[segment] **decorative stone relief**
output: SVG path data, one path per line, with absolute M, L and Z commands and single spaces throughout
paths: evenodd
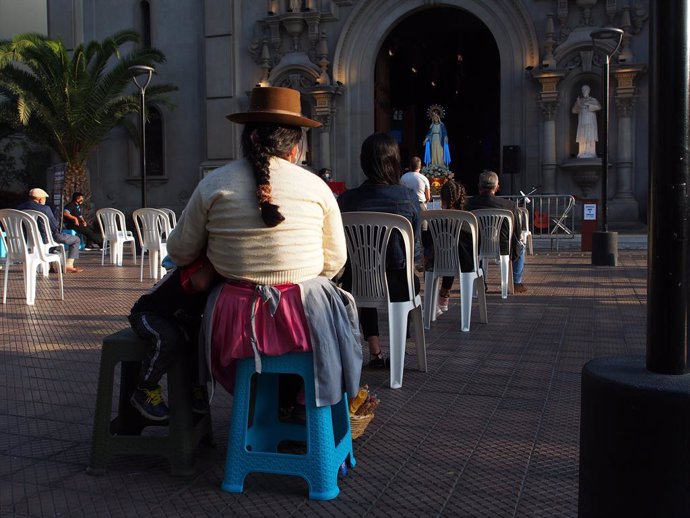
M 613 26 L 614 19 L 617 12 L 617 0 L 606 0 L 606 4 L 607 26 Z
M 544 120 L 549 121 L 556 120 L 556 117 L 560 103 L 556 101 L 547 101 L 539 100 L 539 104 Z
M 331 113 L 326 113 L 322 114 L 316 114 L 312 117 L 316 120 L 322 124 L 322 131 L 330 131 L 332 122 L 333 114 Z
M 639 34 L 644 28 L 644 26 L 648 20 L 649 16 L 648 12 L 640 2 L 636 2 L 632 10 L 632 20 L 633 26 L 632 31 L 631 29 L 632 34 Z M 657 0 L 650 0 L 653 1 L 659 1 Z
M 306 54 L 306 57 L 289 58 L 290 63 L 294 64 L 302 61 L 301 65 L 310 68 L 321 69 L 321 77 L 319 83 L 324 84 L 327 73 L 325 69 L 330 63 L 327 48 L 324 54 L 322 45 L 318 50 L 317 47 L 325 37 L 320 28 L 323 22 L 336 20 L 335 11 L 340 5 L 352 5 L 351 1 L 322 0 L 318 2 L 314 0 L 267 0 L 267 16 L 257 22 L 248 50 L 256 63 L 263 69 L 262 82 L 269 76 L 273 68 L 279 67 L 284 57 L 291 54 Z
M 576 4 L 581 8 L 582 12 L 582 18 L 578 26 L 592 26 L 592 20 L 591 16 L 592 12 L 592 8 L 597 4 L 597 0 L 576 0 Z
M 542 66 L 556 67 L 556 64 L 553 53 L 554 46 L 556 42 L 554 38 L 554 23 L 553 14 L 548 14 L 545 31 L 544 50 L 544 56 L 542 60 Z
M 303 75 L 299 73 L 294 73 L 290 74 L 287 74 L 280 79 L 274 86 L 286 87 L 298 90 L 302 90 L 310 88 L 312 85 L 311 81 Z
M 568 7 L 568 0 L 558 0 L 557 16 L 560 26 L 559 38 L 558 39 L 559 43 L 565 41 L 568 37 L 571 31 L 571 30 L 567 23 L 568 15 L 569 12 Z
M 636 99 L 631 97 L 620 97 L 616 96 L 615 100 L 616 104 L 617 113 L 619 117 L 630 117 L 632 116 L 635 103 Z

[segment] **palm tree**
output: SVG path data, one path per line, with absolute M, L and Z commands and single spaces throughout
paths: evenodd
M 17 34 L 11 41 L 0 41 L 0 129 L 8 126 L 37 142 L 49 146 L 66 164 L 63 193 L 69 197 L 73 191 L 90 192 L 87 172 L 85 163 L 89 153 L 103 141 L 114 126 L 125 126 L 132 135 L 136 135 L 136 127 L 126 118 L 128 114 L 139 111 L 139 96 L 137 92 L 124 92 L 132 84 L 129 67 L 165 62 L 165 56 L 160 50 L 149 48 L 134 48 L 124 55 L 121 46 L 138 43 L 139 37 L 135 31 L 121 31 L 100 42 L 94 41 L 68 52 L 62 42 L 34 33 Z M 163 94 L 176 90 L 175 86 L 168 84 L 153 84 L 147 90 L 147 97 L 150 103 L 170 104 Z

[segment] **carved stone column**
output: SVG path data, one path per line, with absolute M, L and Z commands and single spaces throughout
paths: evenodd
M 326 167 L 331 168 L 331 136 L 332 120 L 335 112 L 334 103 L 334 97 L 339 91 L 338 87 L 329 86 L 324 88 L 318 88 L 311 91 L 315 101 L 314 106 L 314 118 L 322 123 L 322 127 L 314 131 L 319 131 L 319 157 L 318 168 Z
M 557 101 L 546 101 L 540 100 L 539 102 L 543 117 L 543 142 L 541 166 L 542 166 L 542 192 L 545 194 L 555 193 L 556 189 L 555 181 L 557 165 L 556 154 L 556 115 L 559 104 Z
M 558 89 L 558 84 L 564 74 L 558 71 L 537 71 L 533 73 L 533 77 L 539 81 L 542 89 L 539 95 L 539 104 L 542 111 L 543 119 L 543 136 L 541 165 L 542 173 L 542 193 L 547 194 L 556 193 L 556 171 L 557 167 L 556 148 L 556 123 L 557 110 L 559 105 L 558 98 L 559 94 Z
M 610 219 L 618 223 L 637 222 L 639 215 L 639 205 L 633 194 L 633 153 L 635 138 L 633 131 L 633 117 L 635 104 L 638 94 L 634 82 L 637 75 L 647 68 L 643 65 L 621 65 L 612 70 L 616 83 L 615 94 L 614 92 L 617 118 L 617 141 L 616 174 L 616 192 L 609 205 Z

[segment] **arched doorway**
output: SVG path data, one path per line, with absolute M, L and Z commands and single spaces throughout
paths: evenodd
M 375 77 L 375 130 L 390 132 L 398 139 L 404 165 L 414 155 L 423 156 L 423 142 L 429 123 L 427 109 L 434 104 L 442 106 L 445 111 L 444 123 L 448 132 L 451 160 L 450 169 L 472 191 L 478 173 L 485 169 L 499 170 L 500 164 L 500 59 L 495 39 L 485 24 L 474 15 L 462 9 L 449 7 L 440 7 L 416 12 L 400 21 L 390 32 L 381 46 L 376 60 Z
M 497 74 L 501 81 L 495 81 L 495 86 L 500 89 L 496 109 L 500 111 L 498 127 L 499 136 L 498 149 L 505 145 L 516 145 L 522 147 L 524 160 L 523 171 L 538 171 L 533 158 L 538 155 L 539 133 L 532 130 L 539 122 L 539 113 L 535 102 L 531 110 L 526 100 L 535 94 L 535 88 L 525 72 L 525 68 L 537 66 L 539 45 L 531 18 L 522 2 L 507 2 L 503 0 L 444 0 L 442 7 L 438 2 L 413 0 L 378 0 L 374 2 L 358 2 L 343 27 L 334 53 L 333 66 L 333 79 L 343 86 L 344 92 L 338 103 L 333 127 L 334 147 L 332 151 L 332 162 L 339 175 L 349 186 L 359 184 L 363 178 L 359 169 L 358 158 L 362 141 L 370 134 L 378 129 L 376 121 L 376 105 L 379 100 L 385 100 L 376 90 L 375 78 L 379 52 L 391 34 L 406 20 L 425 13 L 435 19 L 434 13 L 451 13 L 477 20 L 486 27 L 493 39 L 499 57 Z M 433 27 L 415 25 L 414 32 L 431 34 Z M 481 171 L 475 171 L 472 179 L 467 182 L 469 188 L 476 184 L 476 175 Z M 422 114 L 419 132 L 424 131 L 427 123 Z M 474 108 L 484 111 L 493 108 L 475 103 Z M 465 117 L 468 123 L 472 122 L 471 117 Z

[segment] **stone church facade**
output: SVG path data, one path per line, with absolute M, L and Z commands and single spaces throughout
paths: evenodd
M 388 129 L 382 118 L 394 116 L 376 80 L 377 62 L 388 36 L 403 20 L 423 12 L 431 16 L 436 9 L 459 9 L 490 31 L 497 48 L 499 122 L 497 149 L 517 145 L 519 165 L 509 180 L 516 190 L 540 185 L 540 193 L 596 198 L 600 191 L 601 159 L 578 164 L 575 136 L 577 117 L 570 110 L 583 84 L 590 85 L 594 96 L 602 100 L 602 69 L 606 45 L 594 49 L 590 33 L 599 27 L 616 26 L 625 31 L 619 52 L 611 61 L 609 144 L 609 221 L 614 230 L 646 221 L 648 162 L 648 116 L 649 2 L 630 0 L 153 0 L 49 0 L 48 5 L 48 33 L 70 45 L 102 38 L 120 29 L 135 28 L 168 56 L 152 80 L 173 83 L 181 88 L 173 96 L 175 110 L 162 110 L 156 126 L 160 167 L 148 180 L 148 197 L 150 206 L 168 206 L 180 212 L 199 179 L 208 171 L 241 155 L 238 127 L 228 122 L 224 115 L 247 108 L 249 91 L 256 85 L 289 86 L 302 92 L 304 113 L 324 123 L 307 137 L 306 167 L 332 167 L 336 179 L 354 187 L 362 181 L 358 160 L 360 143 L 372 132 Z M 118 130 L 89 158 L 94 206 L 115 206 L 127 212 L 137 208 L 141 190 L 138 149 Z

